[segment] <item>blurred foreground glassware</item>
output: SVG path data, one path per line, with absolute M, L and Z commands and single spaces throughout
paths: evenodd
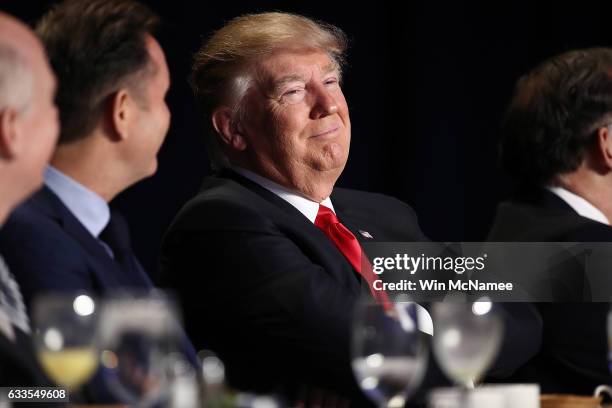
M 486 299 L 474 302 L 458 301 L 450 301 L 432 304 L 432 310 L 434 327 L 433 346 L 434 355 L 445 374 L 459 385 L 471 389 L 491 365 L 499 350 L 503 334 L 503 323 L 494 304 Z
M 608 355 L 608 365 L 609 371 L 612 375 L 612 303 L 607 316 Z M 600 395 L 607 395 L 608 399 L 612 399 L 612 384 L 602 384 L 595 389 L 594 396 L 596 397 Z
M 101 361 L 104 372 L 103 377 L 109 389 L 118 400 L 137 407 L 165 406 L 176 406 L 178 400 L 183 407 L 195 406 L 199 390 L 195 371 L 188 362 L 182 350 L 184 335 L 179 322 L 178 306 L 168 295 L 160 291 L 155 290 L 148 292 L 123 293 L 105 300 L 100 317 L 100 343 L 102 351 Z
M 369 398 L 381 407 L 403 407 L 419 386 L 426 368 L 428 355 L 427 336 L 419 330 L 416 304 L 411 302 L 393 303 L 392 310 L 385 312 L 379 305 L 368 299 L 362 299 L 356 306 L 354 315 L 352 339 L 352 368 L 360 387 Z
M 201 363 L 202 378 L 204 385 L 204 397 L 202 406 L 208 408 L 277 408 L 291 405 L 281 402 L 276 396 L 272 395 L 255 394 L 231 389 L 225 383 L 225 366 L 221 359 L 211 350 L 200 350 L 198 353 L 198 358 Z
M 608 345 L 608 365 L 610 373 L 612 373 L 612 307 L 611 307 L 608 313 L 607 320 L 607 325 Z
M 53 293 L 41 296 L 35 299 L 32 308 L 32 321 L 34 329 L 34 344 L 39 361 L 47 374 L 56 384 L 68 388 L 72 394 L 77 392 L 82 385 L 89 380 L 96 370 L 98 363 L 98 346 L 96 337 L 98 318 L 98 305 L 96 300 L 86 293 L 72 294 Z

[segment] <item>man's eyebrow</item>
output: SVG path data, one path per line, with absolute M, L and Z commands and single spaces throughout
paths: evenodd
M 341 83 L 343 78 L 342 75 L 342 70 L 340 65 L 336 62 L 332 62 L 321 69 L 324 76 L 334 72 L 337 73 L 337 80 Z
M 301 75 L 296 74 L 294 75 L 288 75 L 272 81 L 271 80 L 271 84 L 270 88 L 272 93 L 275 94 L 281 91 L 283 87 L 292 82 L 306 82 L 306 78 Z
M 275 80 L 270 80 L 270 93 L 274 95 L 279 93 L 288 83 L 295 82 L 307 82 L 307 78 L 305 76 L 297 74 L 290 74 L 292 75 L 287 75 Z M 341 75 L 340 67 L 336 62 L 332 62 L 324 66 L 321 70 L 323 74 L 327 74 L 336 71 L 340 77 Z
M 324 74 L 327 74 L 331 72 L 336 71 L 340 74 L 341 74 L 340 67 L 337 63 L 333 62 L 332 62 L 321 69 Z

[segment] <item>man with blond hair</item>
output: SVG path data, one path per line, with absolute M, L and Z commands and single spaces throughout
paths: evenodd
M 413 209 L 392 197 L 333 187 L 348 161 L 351 127 L 347 104 L 340 86 L 346 37 L 338 28 L 297 15 L 282 13 L 265 13 L 237 17 L 214 34 L 195 55 L 192 83 L 207 127 L 208 148 L 215 174 L 206 180 L 200 193 L 183 208 L 168 231 L 162 250 L 162 272 L 168 284 L 179 292 L 185 312 L 187 330 L 197 347 L 208 347 L 218 352 L 226 364 L 231 385 L 254 390 L 294 389 L 303 384 L 347 397 L 360 399 L 350 368 L 349 339 L 352 308 L 361 293 L 361 281 L 368 281 L 367 271 L 361 269 L 359 241 L 424 241 Z M 384 294 L 375 295 L 384 302 Z
M 57 110 L 54 104 L 56 81 L 46 58 L 43 46 L 29 28 L 9 15 L 0 12 L 0 227 L 13 208 L 42 184 L 44 168 L 56 143 L 59 127 Z M 0 252 L 0 386 L 28 386 L 49 384 L 35 359 L 29 335 L 31 330 L 20 290 Z

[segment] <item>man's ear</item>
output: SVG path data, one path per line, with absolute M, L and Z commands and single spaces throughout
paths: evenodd
M 107 105 L 107 122 L 111 131 L 109 133 L 114 140 L 118 141 L 126 139 L 129 135 L 129 124 L 134 114 L 134 101 L 130 94 L 124 89 L 120 89 L 110 96 Z
M 18 156 L 23 148 L 25 141 L 23 140 L 24 135 L 20 128 L 18 113 L 14 108 L 8 108 L 0 112 L 0 158 L 7 160 L 10 160 Z
M 602 127 L 597 130 L 597 149 L 599 153 L 601 160 L 601 164 L 605 165 L 607 169 L 612 171 L 612 127 Z
M 246 140 L 242 132 L 239 125 L 235 124 L 232 119 L 233 113 L 231 109 L 227 107 L 219 107 L 212 112 L 212 123 L 217 133 L 219 134 L 223 144 L 234 150 L 241 151 L 245 150 L 247 146 Z

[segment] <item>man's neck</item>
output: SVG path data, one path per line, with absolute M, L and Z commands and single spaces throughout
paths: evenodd
M 316 202 L 295 191 L 286 188 L 272 181 L 249 170 L 236 166 L 232 166 L 231 169 L 237 173 L 268 190 L 293 206 L 299 211 L 308 219 L 313 223 L 314 223 L 318 213 L 320 205 L 323 205 L 335 212 L 331 199 L 328 197 L 320 202 Z
M 240 167 L 267 179 L 312 201 L 319 203 L 331 195 L 335 182 L 339 176 L 336 171 L 320 172 L 317 174 L 309 174 L 297 172 L 293 176 L 284 174 L 280 170 L 273 166 L 252 166 L 247 163 L 237 162 L 232 165 Z
M 95 143 L 79 142 L 64 145 L 60 145 L 57 149 L 50 163 L 55 168 L 64 174 L 100 196 L 106 201 L 109 202 L 125 188 L 123 183 L 117 175 L 122 173 L 121 169 L 117 168 L 113 168 L 114 161 L 101 149 Z

